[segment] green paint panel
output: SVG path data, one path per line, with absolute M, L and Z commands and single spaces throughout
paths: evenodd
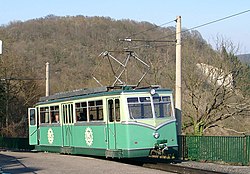
M 158 130 L 153 130 L 153 129 L 138 125 L 124 125 L 120 124 L 116 126 L 117 134 L 117 144 L 117 148 L 120 149 L 149 148 L 153 148 L 159 139 L 160 140 L 167 140 L 167 145 L 170 146 L 177 146 L 177 142 L 176 127 L 175 122 L 173 122 L 169 124 L 162 127 Z M 152 136 L 155 132 L 159 133 L 160 137 L 157 139 Z
M 60 153 L 61 151 L 61 147 L 57 146 L 50 146 L 42 145 L 39 145 L 35 146 L 35 149 L 38 151 L 42 151 L 53 152 Z
M 177 146 L 176 129 L 175 122 L 166 125 L 157 130 L 146 127 L 139 125 L 115 124 L 113 123 L 107 126 L 107 128 L 105 124 L 101 125 L 85 125 L 71 126 L 70 134 L 73 137 L 77 137 L 67 142 L 62 142 L 62 137 L 67 137 L 61 135 L 62 127 L 58 126 L 44 127 L 40 127 L 40 132 L 41 138 L 40 145 L 48 147 L 50 146 L 67 147 L 71 147 L 73 150 L 69 153 L 78 154 L 85 154 L 94 155 L 93 151 L 97 150 L 96 154 L 105 154 L 104 150 L 109 149 L 113 149 L 122 150 L 122 157 L 131 157 L 148 156 L 150 149 L 154 148 L 155 144 L 160 141 L 167 140 L 167 146 Z M 161 136 L 157 139 L 152 136 L 156 131 Z M 51 147 L 53 152 L 58 150 Z M 108 130 L 111 132 L 108 138 Z M 91 153 L 88 151 L 92 148 Z M 50 148 L 46 150 L 49 151 Z M 109 130 L 112 128 L 112 131 Z M 65 138 L 63 141 L 66 141 Z
M 29 129 L 29 144 L 32 145 L 37 145 L 38 141 L 38 130 L 36 125 L 32 126 L 30 124 Z
M 73 146 L 73 126 L 71 125 L 63 125 L 62 128 L 63 140 L 63 144 L 61 145 L 66 146 Z
M 62 146 L 63 142 L 62 141 L 62 127 L 58 125 L 59 126 L 47 126 L 49 127 L 41 126 L 40 129 L 40 145 L 58 146 Z
M 106 149 L 107 144 L 106 143 L 106 134 L 107 136 L 105 125 L 87 125 L 83 126 L 74 126 L 73 129 L 72 134 L 73 132 L 73 137 L 77 137 L 78 138 L 74 138 L 72 145 L 73 146 L 77 147 L 94 148 L 102 148 Z
M 118 124 L 114 122 L 111 122 L 113 123 L 109 123 L 107 126 L 108 134 L 108 149 L 117 149 L 117 138 L 118 136 L 122 136 L 122 134 L 119 134 L 116 129 L 117 129 L 117 128 L 119 124 Z
M 150 149 L 140 149 L 136 150 L 123 150 L 123 158 L 129 158 L 144 157 L 148 157 L 150 154 Z
M 87 155 L 100 156 L 105 156 L 106 149 L 100 149 L 88 148 L 84 148 L 74 147 L 73 150 L 73 154 L 83 154 Z

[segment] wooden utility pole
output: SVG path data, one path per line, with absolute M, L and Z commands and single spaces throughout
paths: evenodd
M 2 44 L 2 40 L 0 40 L 0 56 L 2 53 L 2 48 L 3 48 Z
M 47 61 L 46 66 L 46 96 L 49 96 L 50 94 L 50 75 L 49 70 L 50 72 L 49 68 L 49 64 Z
M 175 112 L 177 120 L 177 131 L 178 135 L 181 135 L 182 133 L 182 96 L 181 87 L 182 89 L 181 80 L 182 82 L 181 77 L 182 79 L 181 72 L 182 67 L 181 64 L 181 16 L 177 16 L 176 21 L 176 79 L 175 104 Z

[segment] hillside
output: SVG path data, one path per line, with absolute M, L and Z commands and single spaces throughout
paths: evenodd
M 44 78 L 44 67 L 46 62 L 49 62 L 51 66 L 51 73 L 52 83 L 51 87 L 52 93 L 79 88 L 99 85 L 91 78 L 92 70 L 96 68 L 95 65 L 101 64 L 104 67 L 98 67 L 99 72 L 96 73 L 106 76 L 101 78 L 106 79 L 105 85 L 109 85 L 114 81 L 110 72 L 103 74 L 103 70 L 111 69 L 102 64 L 108 61 L 99 62 L 103 60 L 98 56 L 101 52 L 109 50 L 120 51 L 127 47 L 136 52 L 142 59 L 151 64 L 153 68 L 150 74 L 160 73 L 164 76 L 172 76 L 175 59 L 175 48 L 174 44 L 170 45 L 169 44 L 161 45 L 154 43 L 149 44 L 144 42 L 130 43 L 119 42 L 119 38 L 125 38 L 133 35 L 134 38 L 145 39 L 155 39 L 170 35 L 166 40 L 175 40 L 175 27 L 150 29 L 156 26 L 146 22 L 137 22 L 128 20 L 116 21 L 110 18 L 77 16 L 75 17 L 59 17 L 51 15 L 44 18 L 31 20 L 24 22 L 14 22 L 7 26 L 1 28 L 0 33 L 3 37 L 5 47 L 14 53 L 8 59 L 18 59 L 13 66 L 18 67 L 24 67 L 21 64 L 25 62 L 25 67 L 31 67 L 25 70 L 30 71 L 28 76 L 31 78 Z M 186 32 L 183 38 L 189 40 L 195 44 L 200 47 L 208 47 L 198 32 L 190 33 Z M 168 80 L 162 83 L 161 77 L 158 77 L 151 83 L 173 88 L 174 84 Z M 12 76 L 18 76 L 21 74 L 26 77 L 28 72 L 23 72 L 21 69 L 13 72 Z M 157 65 L 162 65 L 162 60 L 168 67 L 167 69 L 153 66 Z M 125 57 L 127 55 L 115 55 Z
M 242 55 L 237 55 L 237 56 L 241 62 L 242 61 L 244 63 L 248 64 L 250 67 L 250 54 L 240 54 Z
M 138 22 L 130 20 L 114 20 L 110 18 L 102 17 L 69 16 L 61 17 L 50 15 L 44 18 L 35 19 L 24 22 L 13 22 L 8 25 L 0 27 L 0 36 L 4 44 L 4 48 L 0 66 L 0 77 L 8 80 L 0 81 L 0 116 L 1 132 L 6 135 L 17 136 L 17 129 L 23 130 L 22 135 L 27 134 L 27 129 L 20 129 L 21 126 L 26 127 L 26 116 L 27 108 L 37 102 L 39 97 L 45 95 L 45 63 L 50 62 L 51 86 L 51 94 L 64 91 L 100 86 L 93 78 L 93 74 L 104 85 L 111 85 L 115 80 L 113 72 L 119 72 L 120 68 L 114 61 L 99 55 L 105 51 L 111 51 L 110 54 L 122 62 L 129 54 L 123 50 L 131 50 L 151 67 L 141 86 L 155 84 L 174 89 L 175 85 L 175 42 L 123 42 L 118 39 L 131 38 L 144 40 L 168 40 L 175 41 L 175 27 L 157 27 L 153 24 L 146 22 Z M 183 128 L 184 132 L 206 131 L 215 126 L 219 122 L 223 125 L 225 120 L 234 116 L 240 111 L 241 120 L 246 114 L 245 109 L 239 110 L 248 102 L 250 89 L 245 84 L 249 82 L 248 75 L 249 70 L 238 62 L 236 57 L 226 50 L 213 50 L 211 46 L 206 43 L 198 31 L 187 31 L 182 33 L 183 89 Z M 205 63 L 224 70 L 229 73 L 234 72 L 234 78 L 235 90 L 230 90 L 221 86 L 208 83 L 207 77 L 203 77 L 197 69 L 196 63 Z M 129 84 L 135 84 L 145 71 L 145 67 L 131 59 L 129 66 L 123 78 Z M 245 125 L 232 125 L 239 131 L 245 131 L 248 123 L 241 123 Z M 216 130 L 209 134 L 222 133 Z M 227 117 L 228 113 L 234 113 L 230 117 Z M 235 103 L 240 105 L 231 107 Z
M 76 16 L 78 17 L 58 17 L 51 15 L 44 18 L 31 20 L 24 22 L 14 22 L 7 26 L 1 28 L 0 32 L 6 48 L 14 53 L 9 59 L 18 59 L 13 66 L 18 67 L 22 67 L 24 62 L 26 67 L 33 67 L 27 71 L 31 71 L 29 77 L 39 78 L 44 77 L 44 67 L 46 62 L 49 62 L 51 66 L 52 89 L 52 93 L 57 92 L 96 85 L 92 80 L 91 74 L 96 65 L 103 63 L 101 58 L 97 56 L 102 52 L 109 50 L 116 50 L 120 51 L 127 47 L 133 47 L 139 44 L 141 45 L 146 43 L 135 43 L 131 44 L 119 42 L 119 38 L 125 38 L 135 33 L 146 30 L 155 26 L 152 24 L 144 22 L 138 22 L 127 20 L 115 21 L 110 18 Z M 153 54 L 157 57 L 164 56 L 168 51 L 168 57 L 173 61 L 175 48 L 173 46 L 167 47 L 162 47 L 159 49 L 154 48 L 154 45 L 149 45 L 153 47 L 147 50 L 142 45 L 141 49 L 135 49 L 139 56 L 144 57 L 144 60 L 148 58 Z M 171 35 L 175 33 L 175 28 L 159 28 L 159 29 L 136 35 L 137 38 L 144 39 L 159 38 L 165 35 Z M 15 71 L 13 75 L 17 74 L 27 76 L 26 72 L 19 72 Z M 105 68 L 99 70 L 108 70 Z M 174 39 L 173 37 L 169 39 Z

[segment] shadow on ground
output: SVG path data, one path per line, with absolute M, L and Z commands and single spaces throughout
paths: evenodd
M 0 153 L 0 173 L 12 174 L 19 173 L 17 174 L 28 173 L 37 173 L 35 172 L 41 170 L 38 168 L 27 167 L 26 165 L 22 163 L 22 160 L 24 160 L 24 157 L 19 157 L 17 158 L 13 156 L 5 155 L 4 155 Z

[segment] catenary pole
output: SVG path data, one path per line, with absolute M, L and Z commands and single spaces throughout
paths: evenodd
M 182 133 L 182 96 L 181 87 L 182 89 L 181 82 L 182 81 L 181 78 L 182 78 L 181 71 L 182 67 L 181 62 L 181 16 L 177 16 L 176 21 L 176 79 L 175 104 L 175 110 L 177 121 L 177 131 L 178 135 L 181 135 Z
M 2 40 L 0 40 L 0 56 L 2 53 L 3 48 L 2 50 L 3 47 L 2 44 Z
M 46 65 L 46 96 L 49 96 L 50 94 L 50 75 L 49 70 L 50 72 L 49 67 L 49 62 L 47 62 Z

